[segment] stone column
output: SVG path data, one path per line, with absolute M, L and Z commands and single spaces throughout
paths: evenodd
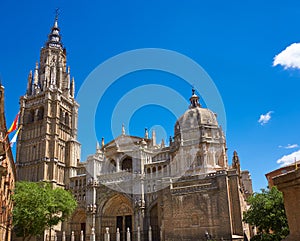
M 127 229 L 126 238 L 127 241 L 131 241 L 131 238 L 129 226 Z
M 300 240 L 300 231 L 299 227 L 300 219 L 300 209 L 299 205 L 300 195 L 300 169 L 278 176 L 273 178 L 274 183 L 278 188 L 279 190 L 283 192 L 284 202 L 290 233 L 284 241 L 291 241 Z
M 95 229 L 93 226 L 91 229 L 90 241 L 95 241 Z
M 138 226 L 137 229 L 137 241 L 141 241 L 141 235 L 140 230 L 140 226 Z
M 75 241 L 74 231 L 72 231 L 71 234 L 71 241 Z
M 62 233 L 62 241 L 66 241 L 66 235 L 64 230 Z
M 106 233 L 104 235 L 104 241 L 110 241 L 110 236 L 109 229 L 110 228 L 106 227 Z
M 119 172 L 121 170 L 120 165 L 120 158 L 121 157 L 117 156 L 115 162 L 116 160 L 116 172 Z
M 84 241 L 84 234 L 82 230 L 81 229 L 80 236 L 80 241 Z
M 148 237 L 149 241 L 152 241 L 152 230 L 151 226 L 149 226 Z
M 116 239 L 116 241 L 120 241 L 120 235 L 119 228 L 117 228 Z

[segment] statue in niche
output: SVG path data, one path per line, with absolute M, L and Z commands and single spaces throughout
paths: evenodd
M 53 86 L 57 85 L 56 84 L 56 56 L 53 56 L 52 59 L 50 69 L 50 84 Z

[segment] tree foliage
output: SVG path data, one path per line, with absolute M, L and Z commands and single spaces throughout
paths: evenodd
M 23 237 L 23 241 L 30 240 L 31 236 L 42 235 L 45 229 L 50 228 L 69 217 L 75 209 L 77 204 L 76 201 L 70 192 L 60 188 L 52 189 L 50 184 L 42 182 L 38 183 L 32 182 L 27 182 L 17 182 L 14 194 L 13 195 L 14 206 L 13 213 L 13 221 L 15 232 L 18 237 Z
M 257 235 L 252 238 L 251 241 L 261 240 L 268 241 L 279 241 L 288 235 L 289 231 L 287 219 L 286 217 L 282 193 L 275 187 L 271 187 L 273 188 L 267 190 L 263 189 L 261 193 L 255 193 L 251 196 L 247 200 L 250 205 L 248 211 L 244 212 L 244 221 L 249 224 L 257 227 L 258 231 Z

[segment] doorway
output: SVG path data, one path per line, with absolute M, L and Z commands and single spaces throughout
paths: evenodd
M 131 215 L 128 215 L 124 216 L 117 216 L 116 219 L 116 227 L 119 228 L 120 236 L 120 240 L 122 241 L 126 241 L 127 230 L 129 227 L 131 235 L 132 238 L 132 217 Z

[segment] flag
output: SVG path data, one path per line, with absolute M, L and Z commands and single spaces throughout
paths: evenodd
M 20 130 L 20 126 L 17 131 L 14 135 L 10 143 L 10 145 L 12 148 L 14 144 L 17 140 L 18 134 Z
M 16 130 L 18 126 L 19 115 L 20 113 L 19 111 L 18 113 L 9 129 L 8 128 L 7 135 L 12 132 Z

